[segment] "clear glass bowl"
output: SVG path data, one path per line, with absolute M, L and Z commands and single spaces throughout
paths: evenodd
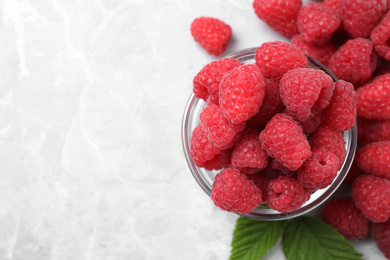
M 350 168 L 354 158 L 357 144 L 357 128 L 356 125 L 349 130 L 342 133 L 346 144 L 346 158 L 342 167 L 331 185 L 323 189 L 317 191 L 313 193 L 309 201 L 308 201 L 298 209 L 290 212 L 282 213 L 271 209 L 257 208 L 250 213 L 243 216 L 259 220 L 280 220 L 293 218 L 309 212 L 319 206 L 331 196 L 335 192 L 342 182 L 347 174 Z M 203 100 L 199 99 L 192 93 L 187 103 L 182 120 L 182 143 L 186 159 L 191 172 L 196 181 L 208 196 L 210 196 L 215 175 L 220 171 L 209 171 L 195 165 L 190 155 L 190 143 L 192 132 L 199 123 L 199 116 L 206 104 Z M 257 47 L 239 51 L 227 57 L 234 58 L 245 64 L 255 63 L 254 57 Z M 323 64 L 310 57 L 308 57 L 310 67 L 323 70 L 332 77 L 335 82 L 337 79 Z

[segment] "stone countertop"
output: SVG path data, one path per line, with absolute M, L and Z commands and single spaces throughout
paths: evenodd
M 191 37 L 189 27 L 193 19 L 199 16 L 211 16 L 219 18 L 231 25 L 234 34 L 226 54 L 245 48 L 258 46 L 268 40 L 288 40 L 273 32 L 254 15 L 251 0 L 202 0 L 198 1 L 180 0 L 5 0 L 0 2 L 0 225 L 0 260 L 90 260 L 228 259 L 236 215 L 223 212 L 216 208 L 195 182 L 186 164 L 182 149 L 180 132 L 181 120 L 185 105 L 192 90 L 192 77 L 207 63 L 215 59 L 204 51 Z M 354 243 L 367 259 L 385 259 L 372 241 Z M 263 259 L 285 259 L 279 243 Z

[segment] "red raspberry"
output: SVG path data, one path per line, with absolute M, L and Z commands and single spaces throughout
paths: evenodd
M 337 78 L 350 82 L 353 84 L 359 84 L 363 83 L 367 81 L 371 78 L 372 74 L 376 68 L 377 64 L 377 56 L 373 49 L 373 43 L 367 39 L 358 38 L 356 39 L 348 40 L 345 44 L 341 46 L 339 50 L 331 57 L 328 63 L 328 68 L 334 73 Z
M 356 91 L 354 90 L 354 86 L 350 83 L 342 80 L 338 80 L 335 84 L 335 88 L 329 105 L 324 111 L 324 120 L 330 125 L 336 129 L 346 131 L 352 127 L 355 123 L 356 119 L 357 109 L 356 105 L 357 99 Z
M 327 66 L 328 62 L 331 57 L 336 51 L 337 49 L 335 45 L 331 43 L 328 43 L 324 45 L 320 46 L 308 43 L 303 39 L 301 35 L 295 35 L 291 40 L 291 44 L 296 46 L 305 52 L 305 53 L 321 63 L 326 66 Z
M 276 42 L 267 42 L 261 45 L 256 51 L 255 56 L 256 64 L 259 66 L 264 77 L 269 78 L 279 81 L 285 73 L 290 70 L 297 68 L 306 67 L 308 63 L 308 61 L 303 51 L 297 47 L 293 45 L 287 43 L 275 41 Z
M 202 99 L 207 100 L 208 97 L 211 96 L 211 102 L 215 104 L 219 104 L 219 85 L 222 78 L 225 73 L 241 65 L 241 63 L 235 59 L 225 58 L 220 60 L 214 61 L 210 63 L 203 67 L 201 71 L 194 77 L 193 82 L 193 91 L 196 97 Z
M 348 185 L 352 185 L 352 184 L 356 178 L 365 173 L 356 165 L 356 161 L 353 161 L 353 163 L 346 176 L 343 182 L 343 183 Z
M 371 175 L 360 175 L 354 182 L 352 186 L 351 193 L 356 206 L 361 210 L 365 217 L 374 222 L 385 222 L 390 216 L 390 180 L 383 178 L 378 177 Z
M 346 154 L 345 142 L 342 131 L 337 130 L 329 126 L 324 123 L 322 123 L 315 132 L 314 132 L 309 136 L 310 144 L 312 148 L 324 148 L 336 155 L 339 158 L 340 162 L 338 170 L 342 167 Z
M 307 121 L 311 116 L 319 113 L 328 106 L 334 89 L 334 83 L 331 77 L 323 71 L 311 68 L 300 68 L 286 72 L 279 83 L 281 99 L 289 111 L 293 113 L 299 121 Z
M 214 155 L 221 153 L 221 150 L 213 145 L 209 140 L 207 136 L 207 134 L 203 129 L 203 128 L 202 124 L 199 124 L 193 131 L 192 133 L 190 147 L 190 153 L 191 157 L 193 160 L 195 165 L 202 167 L 205 162 L 211 160 L 216 156 Z
M 339 0 L 325 0 L 322 2 L 322 6 L 323 5 L 331 9 L 337 13 L 340 14 L 340 7 Z
M 368 1 L 358 0 L 339 0 L 340 8 L 341 13 L 343 21 L 343 27 L 345 31 L 349 33 L 352 38 L 365 37 L 369 37 L 372 31 L 382 16 L 386 11 L 386 1 L 382 0 L 372 0 Z
M 253 168 L 259 171 L 267 167 L 268 161 L 268 156 L 261 146 L 259 138 L 260 131 L 255 129 L 248 128 L 244 131 L 242 139 L 234 146 L 234 149 L 232 154 L 232 158 L 231 162 L 234 167 L 239 169 L 244 168 Z
M 268 121 L 276 114 L 282 112 L 283 104 L 280 99 L 279 88 L 278 82 L 272 79 L 264 78 L 265 84 L 265 96 L 261 106 L 256 114 L 248 120 L 248 125 L 256 127 L 259 129 L 263 129 Z
M 363 145 L 379 141 L 390 140 L 390 119 L 384 120 L 367 119 L 360 117 L 357 118 L 358 136 L 358 143 L 363 146 Z
M 341 19 L 339 14 L 331 9 L 319 3 L 309 3 L 301 8 L 300 13 L 299 11 L 297 22 L 299 31 L 305 41 L 312 44 L 321 45 L 328 43 L 332 37 L 334 33 L 339 27 L 341 23 Z
M 247 175 L 247 178 L 252 181 L 255 185 L 261 192 L 262 198 L 262 202 L 265 202 L 267 197 L 267 187 L 269 180 L 263 173 L 264 172 L 258 172 L 254 174 Z
M 229 166 L 231 164 L 231 160 L 232 150 L 234 149 L 226 149 L 228 150 L 224 150 L 219 154 L 218 154 L 212 159 L 203 163 L 201 166 L 202 167 L 209 171 L 216 170 L 220 170 L 224 168 Z
M 366 173 L 370 173 L 378 176 L 383 177 L 390 179 L 390 141 L 381 141 L 369 144 L 368 144 L 362 148 L 357 151 L 356 156 L 356 162 L 359 168 L 363 170 Z
M 256 187 L 254 183 L 247 178 L 244 174 L 242 174 L 237 170 L 229 168 L 226 168 L 216 175 L 212 188 L 211 198 L 215 205 L 223 210 L 240 214 L 244 215 L 249 213 L 260 204 L 262 203 L 261 196 L 261 191 Z
M 382 223 L 373 223 L 371 224 L 371 228 L 370 230 L 371 236 L 376 243 L 381 252 L 382 252 L 387 259 L 390 259 L 390 220 L 387 221 Z
M 386 59 L 386 60 L 390 60 L 390 48 L 388 40 L 389 40 L 390 36 L 390 12 L 388 12 L 383 18 L 380 23 L 376 26 L 372 32 L 370 37 L 373 43 L 374 43 L 375 49 L 379 56 L 380 56 Z
M 367 236 L 369 229 L 368 222 L 363 214 L 355 205 L 352 199 L 353 198 L 346 197 L 342 198 L 335 198 L 326 202 L 326 203 L 322 211 L 322 220 L 331 225 L 341 233 L 345 238 L 350 239 L 354 239 L 359 240 L 363 239 Z
M 296 117 L 294 113 L 286 109 L 282 112 L 292 117 L 302 128 L 304 133 L 308 135 L 309 134 L 315 131 L 321 123 L 322 121 L 322 115 L 321 113 L 317 114 L 311 114 L 310 118 L 305 121 L 301 121 L 298 119 Z
M 230 26 L 222 21 L 218 19 L 209 17 L 198 17 L 192 22 L 190 30 L 193 37 L 195 41 L 199 43 L 208 53 L 215 56 L 219 56 L 226 50 L 227 46 L 232 34 L 232 30 Z
M 292 118 L 285 114 L 281 113 L 274 116 L 267 124 L 264 130 L 260 134 L 260 139 L 263 149 L 272 157 L 289 169 L 294 171 L 301 167 L 305 160 L 311 156 L 311 149 L 309 143 L 304 134 L 302 129 Z
M 361 87 L 357 91 L 357 109 L 358 115 L 370 119 L 390 119 L 390 74 L 385 74 L 375 78 L 370 82 Z
M 334 179 L 337 175 L 339 164 L 339 160 L 336 155 L 323 148 L 313 148 L 312 151 L 313 154 L 311 158 L 307 159 L 303 166 L 297 170 L 297 176 L 299 182 L 306 188 L 311 190 L 315 190 L 324 188 L 328 186 L 332 183 Z
M 272 209 L 276 210 L 280 212 L 286 212 L 295 210 L 299 208 L 307 201 L 308 201 L 311 195 L 311 192 L 304 188 L 297 180 L 283 176 L 276 177 L 277 178 L 270 180 L 268 184 L 267 201 L 268 206 Z
M 287 1 L 273 0 L 254 0 L 253 7 L 257 16 L 263 21 L 269 25 L 272 29 L 286 37 L 290 37 L 298 33 L 297 20 L 297 16 L 302 5 L 302 0 L 291 0 Z
M 228 144 L 230 144 L 237 133 L 242 131 L 245 127 L 245 122 L 238 125 L 233 124 L 226 119 L 222 114 L 217 105 L 213 104 L 209 104 L 208 106 L 204 108 L 200 115 L 200 119 L 209 139 L 216 147 L 223 148 L 229 148 Z
M 265 94 L 265 85 L 263 77 L 259 68 L 253 64 L 248 64 L 236 68 L 231 71 L 226 73 L 221 82 L 220 87 L 220 107 L 224 116 L 234 124 L 239 124 L 247 120 L 257 113 L 262 104 Z

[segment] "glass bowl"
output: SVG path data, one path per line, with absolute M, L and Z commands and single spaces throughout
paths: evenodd
M 343 181 L 349 170 L 354 159 L 357 143 L 357 128 L 355 124 L 350 130 L 342 132 L 345 141 L 346 157 L 342 166 L 332 184 L 325 188 L 315 191 L 311 196 L 310 200 L 297 209 L 289 212 L 282 213 L 272 209 L 262 208 L 256 208 L 250 213 L 242 216 L 249 218 L 260 220 L 281 220 L 293 218 L 309 212 L 316 208 L 329 198 L 337 189 Z M 197 182 L 207 195 L 210 196 L 215 175 L 220 171 L 209 171 L 203 168 L 197 167 L 194 163 L 190 155 L 190 146 L 191 136 L 193 131 L 200 121 L 199 116 L 206 104 L 203 100 L 199 99 L 192 93 L 190 96 L 185 109 L 182 121 L 182 143 L 185 155 L 190 171 Z M 236 59 L 244 64 L 255 63 L 254 57 L 257 47 L 242 50 L 232 54 L 227 57 Z M 337 79 L 323 64 L 308 56 L 309 64 L 310 67 L 323 70 L 332 77 L 335 82 Z

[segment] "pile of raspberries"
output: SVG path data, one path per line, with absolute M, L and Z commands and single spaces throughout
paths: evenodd
M 193 161 L 198 167 L 218 171 L 212 188 L 211 199 L 221 209 L 243 215 L 247 214 L 263 203 L 280 212 L 288 212 L 299 208 L 309 199 L 312 193 L 331 184 L 343 165 L 346 154 L 343 132 L 358 124 L 358 149 L 352 166 L 343 184 L 351 185 L 350 196 L 332 199 L 325 204 L 322 213 L 323 220 L 330 224 L 348 239 L 364 239 L 369 232 L 385 256 L 390 260 L 390 29 L 390 0 L 325 0 L 303 6 L 301 0 L 253 0 L 254 13 L 274 30 L 282 35 L 291 39 L 291 44 L 282 42 L 264 42 L 256 51 L 254 64 L 241 64 L 237 59 L 225 58 L 214 61 L 204 66 L 193 79 L 193 91 L 196 97 L 205 101 L 207 105 L 200 115 L 200 123 L 192 133 L 190 149 Z M 231 26 L 216 18 L 198 17 L 191 23 L 191 35 L 210 54 L 218 57 L 224 53 L 232 35 Z M 330 76 L 322 71 L 309 67 L 307 56 L 314 58 L 326 66 L 339 79 L 335 83 Z

